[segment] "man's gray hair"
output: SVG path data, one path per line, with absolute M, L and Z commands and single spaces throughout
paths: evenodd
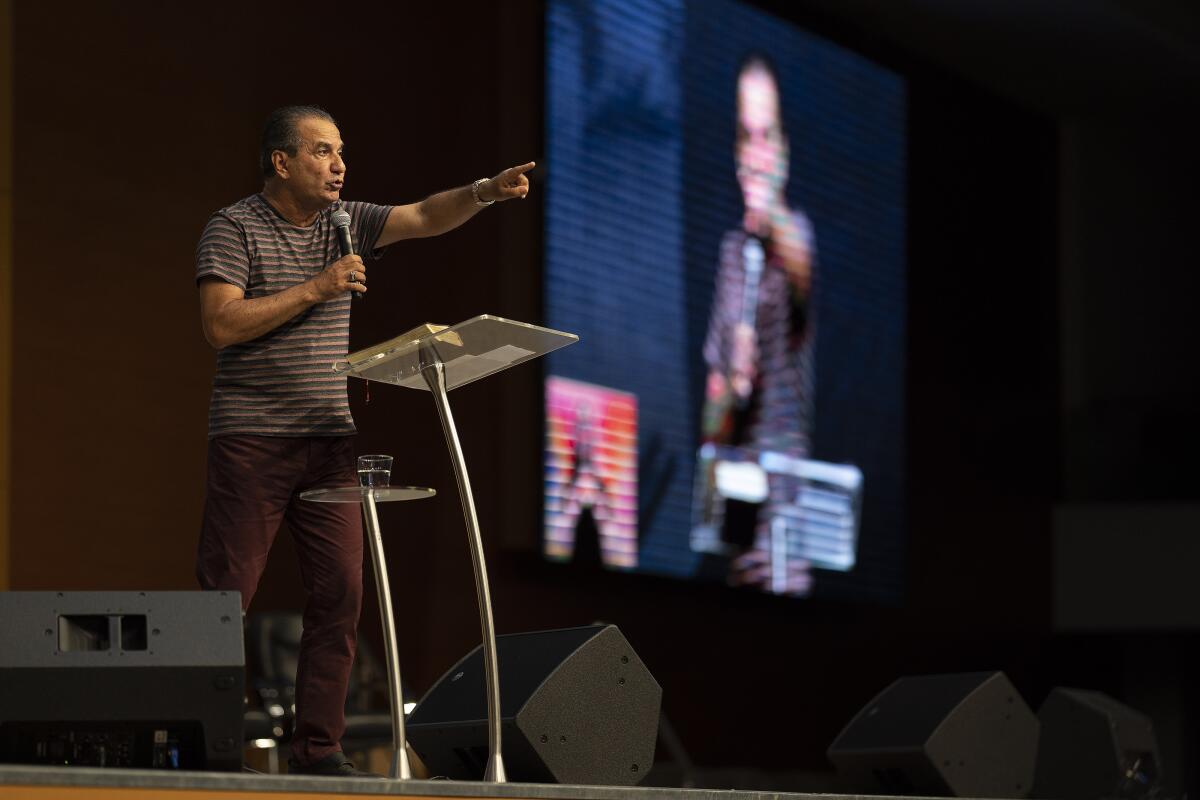
M 336 120 L 324 109 L 315 105 L 292 105 L 275 109 L 269 116 L 264 127 L 260 147 L 260 164 L 264 177 L 270 177 L 276 173 L 272 158 L 273 151 L 280 150 L 293 157 L 297 155 L 301 142 L 298 126 L 301 121 L 311 118 L 321 119 L 336 125 Z

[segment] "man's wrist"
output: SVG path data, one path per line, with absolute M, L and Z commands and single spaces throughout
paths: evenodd
M 301 295 L 303 303 L 307 306 L 313 306 L 324 301 L 317 283 L 316 277 L 308 279 L 301 284 L 303 290 Z
M 471 186 L 471 192 L 476 206 L 481 207 L 486 207 L 492 205 L 495 201 L 494 199 L 486 200 L 481 196 L 480 188 L 491 181 L 487 178 L 481 178 L 473 182 Z

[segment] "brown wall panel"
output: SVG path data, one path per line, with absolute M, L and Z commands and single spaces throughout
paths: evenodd
M 12 206 L 13 194 L 12 171 L 12 78 L 12 0 L 0 0 L 0 591 L 8 589 L 11 491 L 11 387 L 12 331 Z
M 201 336 L 192 260 L 195 243 L 209 213 L 260 188 L 256 165 L 257 134 L 267 110 L 290 101 L 322 103 L 340 119 L 350 166 L 346 197 L 403 203 L 537 156 L 524 142 L 501 153 L 497 91 L 487 64 L 496 61 L 496 9 L 480 4 L 465 12 L 386 3 L 337 8 L 318 3 L 294 4 L 284 14 L 262 4 L 166 5 L 151 3 L 81 5 L 70 13 L 31 2 L 19 4 L 16 183 L 18 196 L 15 288 L 14 386 L 13 588 L 189 588 L 203 495 L 206 413 L 214 356 Z M 359 384 L 351 392 L 363 435 L 359 449 L 399 455 L 396 479 L 438 487 L 440 499 L 382 512 L 385 523 L 403 530 L 389 546 L 399 607 L 416 610 L 404 625 L 405 646 L 424 639 L 433 580 L 464 598 L 463 626 L 473 628 L 470 569 L 454 482 L 428 395 L 376 385 L 368 407 Z M 485 311 L 496 312 L 501 229 L 535 213 L 532 201 L 491 208 L 465 229 L 434 240 L 396 244 L 374 270 L 369 298 L 356 309 L 351 340 L 358 347 L 427 320 L 452 321 Z M 302 603 L 294 559 L 284 535 L 255 605 L 296 608 Z M 486 388 L 461 402 L 460 424 L 474 468 L 485 475 L 491 436 Z M 430 657 L 438 666 L 412 671 L 430 681 L 444 659 Z M 481 505 L 488 501 L 487 481 L 478 478 Z

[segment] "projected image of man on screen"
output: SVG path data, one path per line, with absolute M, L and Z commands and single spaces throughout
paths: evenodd
M 815 250 L 813 227 L 801 209 L 789 207 L 785 193 L 789 169 L 789 147 L 780 110 L 780 89 L 773 64 L 761 54 L 745 58 L 737 75 L 735 164 L 745 211 L 738 227 L 727 232 L 721 243 L 712 309 L 702 353 L 708 369 L 702 420 L 701 505 L 707 509 L 719 481 L 726 491 L 718 514 L 720 549 L 733 556 L 730 581 L 788 594 L 807 594 L 811 583 L 807 560 L 780 554 L 778 508 L 790 501 L 787 481 L 769 471 L 755 470 L 750 463 L 741 472 L 731 461 L 756 460 L 764 451 L 798 459 L 809 455 L 813 394 L 814 319 L 810 306 Z

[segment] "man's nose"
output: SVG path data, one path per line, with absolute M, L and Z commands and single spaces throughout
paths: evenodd
M 331 164 L 331 170 L 336 174 L 340 174 L 346 172 L 346 163 L 340 154 L 334 157 Z

